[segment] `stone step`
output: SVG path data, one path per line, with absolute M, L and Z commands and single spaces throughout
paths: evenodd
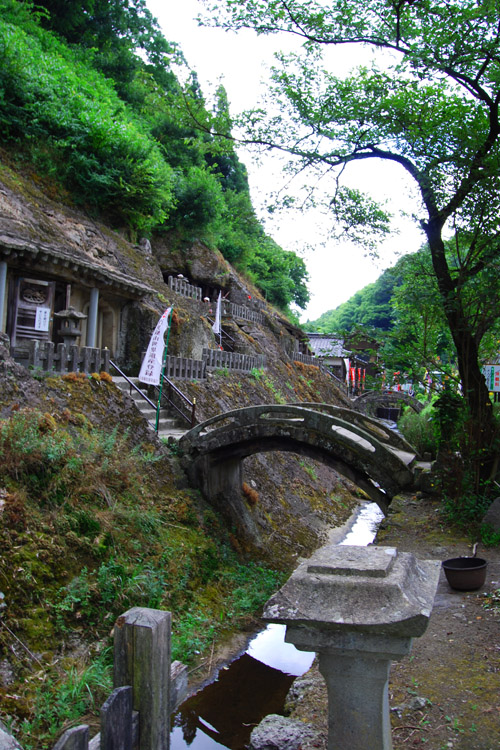
M 148 422 L 152 430 L 155 430 L 156 420 L 156 410 L 134 389 L 130 390 L 129 382 L 124 377 L 113 377 L 113 382 L 124 392 L 130 395 L 141 414 Z M 177 440 L 185 434 L 189 428 L 180 426 L 178 418 L 169 416 L 167 410 L 163 409 L 160 412 L 160 418 L 158 424 L 158 436 L 162 439 L 172 439 Z M 146 393 L 146 387 L 136 378 L 132 377 L 129 379 Z
M 158 434 L 159 439 L 166 439 L 178 441 L 189 429 L 176 428 L 176 429 L 165 430 L 159 429 Z

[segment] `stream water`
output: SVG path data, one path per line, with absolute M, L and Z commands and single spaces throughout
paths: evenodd
M 267 715 L 281 712 L 288 691 L 294 679 L 308 671 L 316 654 L 297 650 L 292 644 L 285 643 L 285 625 L 270 624 L 251 640 L 245 653 L 220 670 L 216 679 L 183 703 L 173 718 L 173 727 L 171 735 L 171 750 L 185 750 L 188 745 L 194 750 L 213 750 L 217 747 L 241 750 L 247 746 L 252 729 Z M 375 503 L 366 503 L 360 509 L 353 525 L 339 544 L 365 546 L 373 541 L 383 514 Z

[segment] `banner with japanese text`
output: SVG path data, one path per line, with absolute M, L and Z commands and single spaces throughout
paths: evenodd
M 157 324 L 150 340 L 146 354 L 142 363 L 139 375 L 139 380 L 144 383 L 152 385 L 159 385 L 163 362 L 163 357 L 165 345 L 164 336 L 166 330 L 168 326 L 170 315 L 172 309 L 170 306 L 163 314 Z

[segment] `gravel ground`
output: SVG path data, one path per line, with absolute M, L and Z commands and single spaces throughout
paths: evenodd
M 495 608 L 486 608 L 494 592 L 500 589 L 500 549 L 479 547 L 476 555 L 488 560 L 486 583 L 479 591 L 463 592 L 451 590 L 442 571 L 428 629 L 422 637 L 414 640 L 411 654 L 392 666 L 389 690 L 390 695 L 392 733 L 394 750 L 427 746 L 431 750 L 498 750 L 500 746 L 500 601 Z M 403 494 L 394 500 L 388 516 L 381 526 L 375 543 L 413 553 L 421 559 L 446 559 L 471 554 L 471 542 L 443 524 L 437 501 Z M 316 731 L 314 738 L 302 744 L 303 750 L 327 748 L 327 699 L 324 684 L 315 664 L 305 677 L 304 690 L 294 690 L 296 697 L 288 706 L 290 717 L 312 724 Z

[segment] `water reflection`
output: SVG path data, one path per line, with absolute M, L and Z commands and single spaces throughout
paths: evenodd
M 216 746 L 222 746 L 236 750 L 242 750 L 248 743 L 252 729 L 268 714 L 280 712 L 294 676 L 268 666 L 246 653 L 220 672 L 217 679 L 191 698 L 184 702 L 174 719 L 174 730 L 171 736 L 171 750 L 179 750 L 187 745 L 192 746 L 197 750 L 207 750 Z
M 286 626 L 281 624 L 269 624 L 267 628 L 256 636 L 250 643 L 246 653 L 263 663 L 290 675 L 299 676 L 309 670 L 314 658 L 314 653 L 297 650 L 294 645 L 285 642 Z
M 171 738 L 171 750 L 185 750 L 187 745 L 193 750 L 211 750 L 222 747 L 232 750 L 243 750 L 248 744 L 252 729 L 266 716 L 272 713 L 281 713 L 287 693 L 295 677 L 308 671 L 314 658 L 314 653 L 298 651 L 293 645 L 284 642 L 286 626 L 272 623 L 249 643 L 248 651 L 219 672 L 217 679 L 184 702 L 174 717 Z M 361 507 L 355 522 L 340 545 L 366 546 L 374 540 L 378 526 L 384 516 L 376 503 L 366 503 Z
M 353 525 L 347 535 L 340 543 L 342 545 L 365 546 L 373 542 L 379 525 L 385 516 L 377 504 L 372 502 L 364 504 L 361 508 Z

